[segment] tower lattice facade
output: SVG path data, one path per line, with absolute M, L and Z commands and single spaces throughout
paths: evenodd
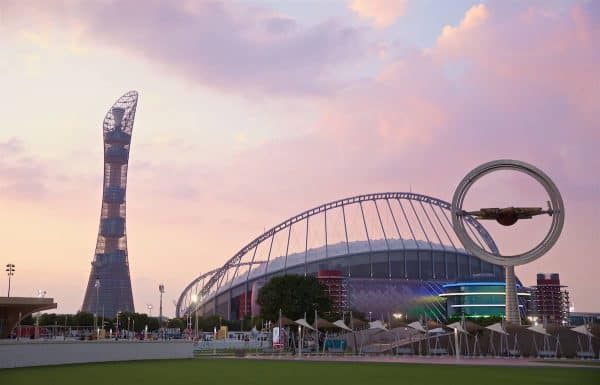
M 126 229 L 126 191 L 128 164 L 132 132 L 137 105 L 138 95 L 136 91 L 131 91 L 120 97 L 117 101 L 108 111 L 103 121 L 104 163 L 103 193 L 99 229 L 94 258 L 82 307 L 82 311 L 101 314 L 108 318 L 114 317 L 118 311 L 129 312 L 134 312 L 134 307 L 128 260 Z

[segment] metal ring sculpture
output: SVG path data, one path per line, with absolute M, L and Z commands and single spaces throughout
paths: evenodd
M 221 267 L 202 274 L 192 281 L 182 292 L 176 304 L 176 315 L 180 317 L 192 311 L 192 306 L 198 306 L 205 298 L 209 298 L 211 294 L 218 290 L 227 272 L 231 269 L 236 270 L 239 266 L 247 265 L 251 268 L 260 265 L 263 261 L 242 262 L 242 257 L 265 241 L 274 237 L 278 233 L 289 228 L 293 225 L 315 215 L 328 212 L 328 210 L 369 201 L 380 201 L 401 200 L 405 200 L 428 204 L 450 211 L 452 206 L 448 202 L 429 196 L 408 192 L 387 192 L 361 195 L 334 201 L 316 207 L 289 218 L 260 235 L 242 248 Z M 467 216 L 465 220 L 480 237 L 484 244 L 493 252 L 498 252 L 497 246 L 485 228 L 474 218 Z M 192 294 L 196 294 L 198 298 L 195 305 L 191 303 Z M 446 218 L 450 227 L 451 220 Z
M 560 235 L 564 222 L 564 207 L 562 198 L 558 189 L 550 177 L 534 166 L 524 162 L 515 160 L 497 160 L 480 165 L 467 174 L 457 187 L 452 200 L 452 219 L 454 230 L 465 248 L 476 256 L 487 262 L 505 266 L 513 266 L 528 263 L 540 257 L 553 247 Z M 503 255 L 487 251 L 476 244 L 466 231 L 464 221 L 468 217 L 464 215 L 463 205 L 466 195 L 473 184 L 483 176 L 499 170 L 512 170 L 524 173 L 532 177 L 542 185 L 550 198 L 551 206 L 552 222 L 548 232 L 543 240 L 535 247 L 524 253 L 512 255 Z

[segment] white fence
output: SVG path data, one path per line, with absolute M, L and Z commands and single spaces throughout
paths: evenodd
M 113 341 L 34 341 L 28 342 L 4 341 L 0 342 L 0 368 L 20 367 L 77 363 L 136 360 L 169 359 L 193 358 L 193 346 L 191 341 Z

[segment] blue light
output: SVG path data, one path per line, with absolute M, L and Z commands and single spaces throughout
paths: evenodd
M 457 283 L 447 284 L 443 285 L 443 288 L 451 287 L 472 286 L 505 286 L 505 282 L 460 282 L 462 283 Z M 520 287 L 522 285 L 516 284 L 517 287 Z

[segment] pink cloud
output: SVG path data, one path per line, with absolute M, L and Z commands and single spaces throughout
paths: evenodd
M 364 55 L 366 51 L 360 31 L 332 20 L 311 26 L 301 26 L 294 19 L 257 7 L 234 7 L 221 1 L 145 2 L 128 0 L 119 2 L 109 1 L 92 2 L 80 1 L 55 2 L 51 5 L 38 1 L 19 1 L 4 3 L 3 8 L 8 20 L 15 24 L 30 26 L 40 24 L 50 28 L 70 28 L 79 38 L 113 47 L 142 57 L 182 76 L 219 89 L 256 95 L 264 93 L 294 95 L 310 95 L 328 93 L 342 83 L 336 77 L 337 67 Z
M 6 198 L 12 200 L 22 200 L 37 199 L 47 194 L 47 171 L 43 163 L 28 154 L 22 141 L 17 138 L 13 137 L 4 142 L 0 142 L 0 198 Z
M 377 27 L 382 28 L 392 25 L 395 21 L 405 13 L 407 4 L 407 0 L 352 0 L 349 5 L 350 9 L 357 13 L 360 17 L 371 20 Z

